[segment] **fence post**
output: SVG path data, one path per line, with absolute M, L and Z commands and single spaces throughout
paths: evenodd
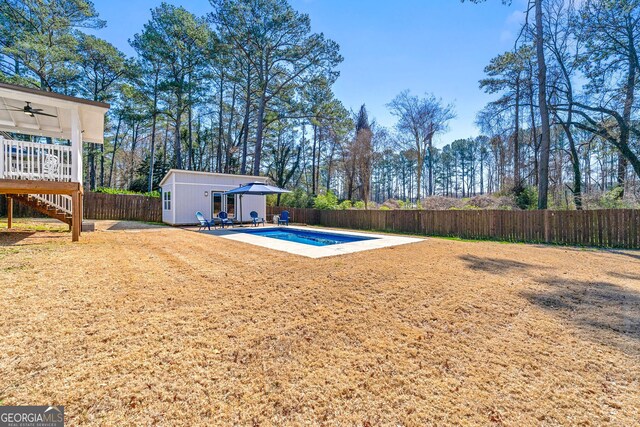
M 545 243 L 550 243 L 551 241 L 551 227 L 550 223 L 551 217 L 551 213 L 547 208 L 544 212 L 544 229 Z
M 496 232 L 496 220 L 497 216 L 496 211 L 492 210 L 490 213 L 489 230 L 490 238 L 495 238 Z

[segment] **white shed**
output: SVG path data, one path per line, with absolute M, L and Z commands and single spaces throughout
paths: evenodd
M 267 183 L 268 178 L 253 176 L 191 171 L 185 170 L 171 169 L 162 180 L 160 184 L 162 191 L 163 222 L 172 225 L 189 225 L 197 223 L 195 212 L 201 211 L 207 219 L 216 217 L 221 210 L 227 212 L 229 217 L 246 222 L 250 221 L 250 211 L 256 211 L 260 217 L 266 217 L 266 196 L 252 195 L 242 195 L 242 216 L 239 211 L 240 207 L 239 195 L 227 195 L 223 192 L 254 182 Z

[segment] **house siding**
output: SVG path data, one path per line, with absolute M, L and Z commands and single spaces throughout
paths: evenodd
M 173 225 L 190 225 L 196 223 L 195 212 L 201 211 L 207 219 L 212 217 L 212 206 L 211 202 L 212 192 L 222 192 L 230 190 L 251 182 L 268 182 L 266 177 L 252 177 L 233 175 L 196 173 L 179 171 L 170 171 L 162 186 L 163 191 L 172 191 L 172 202 L 171 211 L 163 211 L 163 222 Z M 260 217 L 266 217 L 266 196 L 242 195 L 242 220 L 247 223 L 250 219 L 250 211 L 256 211 Z M 236 196 L 236 219 L 240 219 L 240 210 L 239 196 Z
M 164 201 L 164 193 L 168 191 L 172 193 L 173 198 L 173 189 L 174 177 L 172 173 L 167 179 L 167 180 L 162 186 L 162 193 L 161 197 L 162 203 L 162 222 L 169 224 L 174 224 L 174 216 L 173 214 L 174 212 L 173 199 L 172 202 L 171 210 L 165 210 Z

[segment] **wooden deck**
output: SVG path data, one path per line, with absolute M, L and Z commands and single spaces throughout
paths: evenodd
M 72 196 L 76 191 L 82 193 L 83 189 L 80 183 L 74 182 L 47 181 L 41 180 L 22 180 L 0 179 L 0 194 L 63 194 Z
M 13 206 L 14 199 L 19 202 L 24 203 L 29 203 L 27 198 L 17 196 L 30 195 L 63 195 L 71 197 L 71 223 L 72 241 L 78 241 L 80 236 L 82 225 L 82 217 L 83 189 L 81 183 L 75 182 L 48 181 L 40 180 L 22 180 L 0 179 L 0 194 L 7 195 L 8 228 L 12 228 Z M 60 219 L 57 210 L 52 205 L 51 214 L 52 218 Z M 46 213 L 46 209 L 42 212 Z

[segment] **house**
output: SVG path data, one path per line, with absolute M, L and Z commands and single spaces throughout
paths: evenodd
M 77 241 L 80 235 L 82 219 L 83 175 L 83 142 L 103 144 L 104 116 L 109 108 L 108 104 L 0 82 L 0 194 L 7 195 L 8 227 L 12 226 L 13 201 L 30 206 L 37 211 L 68 224 L 72 232 L 72 240 Z
M 267 183 L 268 178 L 263 177 L 171 169 L 165 176 L 160 184 L 162 196 L 163 222 L 172 225 L 190 225 L 197 222 L 195 214 L 198 210 L 208 218 L 215 218 L 221 210 L 228 213 L 229 218 L 244 222 L 250 221 L 250 211 L 256 211 L 260 217 L 266 217 L 266 196 L 260 195 L 230 195 L 225 192 L 249 183 Z M 243 208 L 240 213 L 240 204 Z

